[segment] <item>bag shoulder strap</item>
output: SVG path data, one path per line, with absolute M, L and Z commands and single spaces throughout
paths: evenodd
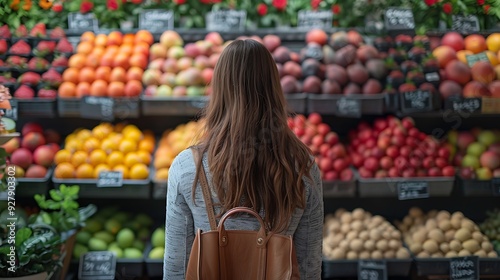
M 202 159 L 203 156 L 198 148 L 199 147 L 191 147 L 195 162 L 197 165 L 198 160 L 201 160 L 201 164 L 200 168 L 199 179 L 205 203 L 211 230 L 217 230 L 217 226 L 211 194 L 207 180 L 206 173 L 203 166 Z

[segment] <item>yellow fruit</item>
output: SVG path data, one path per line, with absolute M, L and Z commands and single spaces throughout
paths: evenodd
M 145 138 L 139 142 L 138 150 L 139 149 L 141 151 L 145 151 L 149 153 L 152 153 L 154 150 L 154 141 L 149 141 L 151 140 Z
M 495 52 L 489 51 L 485 51 L 486 54 L 489 60 L 493 67 L 494 66 L 495 66 L 499 64 L 498 58 Z
M 126 126 L 126 124 L 124 123 L 119 123 L 115 125 L 114 130 L 115 132 L 120 133 L 121 133 Z
M 124 162 L 125 166 L 126 166 L 129 168 L 133 167 L 135 164 L 140 163 L 141 163 L 141 159 L 138 155 L 138 154 L 134 152 L 129 152 L 131 153 L 126 154 Z
M 69 163 L 71 160 L 71 153 L 69 150 L 63 149 L 64 150 L 59 150 L 56 154 L 54 158 L 54 160 L 55 164 L 59 164 L 65 162 Z
M 157 170 L 155 174 L 155 179 L 158 180 L 167 180 L 168 178 L 169 169 L 167 168 L 163 168 L 158 170 Z
M 107 135 L 107 133 L 104 127 L 100 126 L 96 126 L 92 131 L 92 136 L 100 140 L 104 139 Z
M 500 33 L 493 33 L 487 37 L 486 42 L 487 46 L 490 51 L 496 52 L 500 51 Z
M 113 171 L 121 171 L 123 176 L 122 176 L 124 180 L 129 179 L 129 170 L 125 165 L 121 164 L 117 165 L 113 168 Z
M 156 169 L 168 168 L 170 167 L 172 163 L 172 159 L 169 157 L 166 156 L 162 157 L 156 157 L 154 163 L 155 170 Z
M 106 163 L 107 159 L 107 155 L 104 151 L 99 149 L 100 150 L 95 150 L 91 152 L 89 160 L 91 165 L 96 166 L 100 164 Z
M 75 169 L 74 168 L 70 163 L 62 163 L 58 165 L 57 165 L 54 171 L 54 176 L 57 178 L 66 178 L 64 179 L 70 178 L 74 178 Z
M 84 142 L 83 146 L 83 150 L 87 152 L 87 153 L 91 153 L 93 150 L 101 148 L 100 147 L 100 142 L 97 138 L 93 137 L 91 137 Z
M 137 144 L 131 140 L 125 139 L 123 140 L 122 140 L 119 146 L 119 151 L 120 151 L 125 154 L 136 151 L 137 149 Z
M 122 134 L 126 135 L 131 131 L 137 131 L 141 132 L 140 131 L 135 125 L 129 124 L 130 125 L 126 125 L 121 132 Z
M 65 145 L 65 149 L 70 151 L 72 153 L 74 152 L 82 149 L 82 142 L 76 139 L 72 139 L 74 140 L 69 140 Z
M 113 151 L 117 150 L 118 148 L 118 142 L 113 141 L 112 139 L 108 137 L 109 138 L 104 139 L 101 144 L 101 150 L 105 151 L 108 155 L 109 154 Z
M 79 131 L 76 135 L 76 136 L 79 140 L 84 141 L 90 138 L 91 136 L 92 138 L 92 132 L 90 130 L 86 129 L 83 129 Z
M 82 151 L 77 151 L 72 155 L 71 160 L 71 164 L 76 168 L 80 166 L 81 164 L 86 163 L 87 163 L 87 159 L 88 155 L 86 152 Z
M 77 168 L 76 173 L 76 178 L 85 179 L 89 179 L 93 178 L 93 166 L 87 163 L 84 163 Z
M 109 154 L 107 159 L 107 163 L 110 167 L 114 167 L 118 165 L 123 164 L 124 160 L 124 157 L 122 153 L 118 151 L 114 151 Z
M 137 143 L 138 142 L 143 138 L 143 135 L 141 131 L 137 130 L 130 130 L 126 132 L 128 133 L 123 133 L 123 134 L 125 138 L 133 141 Z
M 65 139 L 65 143 L 68 143 L 69 141 L 76 140 L 77 138 L 75 134 L 72 134 L 68 135 Z
M 100 164 L 98 165 L 94 168 L 94 178 L 98 178 L 99 177 L 99 173 L 103 171 L 110 171 L 109 165 L 108 167 L 106 164 Z
M 130 178 L 134 180 L 140 180 L 147 179 L 149 175 L 149 171 L 147 166 L 145 164 L 139 163 L 137 164 L 135 164 L 130 170 Z
M 143 151 L 139 151 L 136 153 L 140 160 L 140 162 L 149 166 L 149 165 L 151 162 L 151 154 L 149 152 Z

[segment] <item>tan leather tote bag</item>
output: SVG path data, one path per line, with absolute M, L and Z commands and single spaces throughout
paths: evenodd
M 266 231 L 264 223 L 259 214 L 249 208 L 241 207 L 234 208 L 225 213 L 217 226 L 212 200 L 205 172 L 202 166 L 199 176 L 211 228 L 209 232 L 203 232 L 198 228 L 192 247 L 186 274 L 186 280 L 273 280 L 300 279 L 297 260 L 292 237 Z M 223 223 L 233 215 L 243 213 L 250 214 L 260 222 L 260 231 L 226 230 Z M 201 156 L 196 148 L 191 147 L 196 159 Z

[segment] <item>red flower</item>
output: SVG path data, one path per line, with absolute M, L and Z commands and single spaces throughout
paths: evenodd
M 118 4 L 117 0 L 107 0 L 107 8 L 110 10 L 117 10 L 118 8 Z
M 52 10 L 57 13 L 62 12 L 63 8 L 62 4 L 61 3 L 57 3 L 52 6 Z
M 127 0 L 122 0 L 122 4 L 128 3 L 127 2 Z
M 80 8 L 80 12 L 83 14 L 87 13 L 91 11 L 94 5 L 93 6 L 93 2 L 89 1 L 83 1 L 81 4 Z
M 443 5 L 443 12 L 447 14 L 451 14 L 452 12 L 452 8 L 453 8 L 451 3 L 446 3 L 444 4 Z
M 282 11 L 286 8 L 287 4 L 287 0 L 273 0 L 272 3 L 272 4 L 277 10 Z
M 477 0 L 477 4 L 480 5 L 484 5 L 485 1 L 486 0 Z
M 338 4 L 336 4 L 332 6 L 332 10 L 333 14 L 335 14 L 336 15 L 341 13 L 341 6 Z
M 186 0 L 173 0 L 174 3 L 178 5 L 181 5 L 186 3 Z
M 491 6 L 490 5 L 487 5 L 483 6 L 484 13 L 487 14 L 488 14 L 489 10 Z
M 203 4 L 210 4 L 211 2 L 211 0 L 201 0 L 199 1 Z
M 323 1 L 321 0 L 311 0 L 311 6 L 313 10 L 317 10 L 318 9 L 320 4 Z
M 266 4 L 262 3 L 257 6 L 257 11 L 260 16 L 263 16 L 267 14 L 268 10 L 268 8 Z
M 437 3 L 437 0 L 427 0 L 423 1 L 425 2 L 427 6 L 431 6 Z
M 135 4 L 141 4 L 142 2 L 142 0 L 132 0 L 132 3 Z

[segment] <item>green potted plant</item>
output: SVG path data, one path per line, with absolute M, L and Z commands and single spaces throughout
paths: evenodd
M 34 279 L 64 279 L 71 257 L 76 234 L 84 225 L 85 220 L 94 214 L 97 210 L 96 206 L 91 204 L 85 207 L 79 207 L 77 200 L 80 186 L 69 186 L 61 185 L 59 189 L 50 190 L 50 200 L 43 195 L 35 195 L 35 199 L 40 209 L 39 213 L 30 216 L 25 226 L 19 225 L 15 232 L 14 242 L 9 237 L 13 235 L 12 228 L 8 228 L 13 207 L 5 209 L 1 215 L 2 219 L 0 254 L 0 278 L 29 280 Z M 35 278 L 21 278 L 30 276 Z

